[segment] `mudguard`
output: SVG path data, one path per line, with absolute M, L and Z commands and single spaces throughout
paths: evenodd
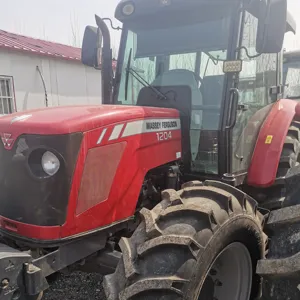
M 255 148 L 253 154 L 248 173 L 247 181 L 248 185 L 259 187 L 268 187 L 273 185 L 275 181 L 280 158 L 287 133 L 293 119 L 300 117 L 300 107 L 296 101 L 286 99 L 282 99 L 275 103 L 260 130 Z

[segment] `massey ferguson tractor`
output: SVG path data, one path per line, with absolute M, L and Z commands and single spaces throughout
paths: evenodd
M 122 24 L 122 35 L 118 57 L 117 69 L 113 72 L 109 30 L 104 20 L 96 16 L 97 27 L 88 26 L 85 31 L 82 50 L 82 63 L 101 70 L 103 105 L 58 107 L 16 113 L 0 118 L 0 226 L 1 237 L 0 266 L 1 300 L 40 300 L 52 275 L 60 271 L 81 270 L 104 273 L 104 288 L 108 300 L 245 300 L 256 299 L 295 300 L 300 298 L 300 107 L 297 101 L 283 98 L 282 48 L 285 32 L 295 31 L 295 23 L 288 13 L 286 0 L 122 0 L 117 7 L 115 15 Z

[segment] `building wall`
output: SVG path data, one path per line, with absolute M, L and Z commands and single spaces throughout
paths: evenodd
M 101 77 L 100 72 L 92 68 L 87 67 L 78 62 L 59 59 L 55 59 L 22 53 L 0 50 L 0 76 L 12 76 L 14 85 L 16 107 L 18 111 L 23 111 L 28 109 L 45 107 L 45 95 L 42 80 L 36 66 L 38 66 L 42 73 L 45 81 L 48 95 L 48 106 L 57 106 L 83 104 L 101 104 Z

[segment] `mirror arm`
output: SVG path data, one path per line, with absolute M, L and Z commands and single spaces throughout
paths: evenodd
M 117 27 L 114 26 L 112 20 L 109 18 L 104 18 L 101 20 L 105 21 L 109 21 L 110 23 L 111 28 L 115 30 L 122 30 L 122 27 L 117 26 Z
M 113 82 L 112 57 L 111 42 L 109 29 L 108 28 L 104 21 L 99 16 L 95 15 L 96 23 L 98 27 L 101 31 L 103 38 L 102 59 L 101 63 L 102 81 L 102 100 L 103 104 L 112 104 L 112 92 Z
M 254 55 L 250 55 L 247 48 L 245 46 L 241 46 L 241 47 L 236 48 L 236 52 L 240 51 L 241 50 L 245 50 L 246 55 L 249 59 L 253 59 L 258 57 L 262 54 L 260 53 L 258 53 Z
M 110 49 L 110 43 L 111 45 L 110 38 L 110 34 L 107 26 L 103 20 L 99 16 L 95 15 L 96 23 L 98 27 L 98 29 L 99 27 L 103 36 L 103 40 L 109 47 Z M 105 48 L 105 45 L 104 46 Z

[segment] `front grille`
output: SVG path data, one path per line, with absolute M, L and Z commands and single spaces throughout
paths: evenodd
M 66 135 L 28 135 L 26 134 L 19 136 L 11 150 L 6 150 L 1 142 L 0 145 L 0 215 L 9 219 L 24 223 L 41 226 L 54 226 L 61 225 L 65 222 L 69 196 L 73 174 L 77 159 L 82 138 L 82 133 L 75 133 Z M 53 176 L 40 176 L 29 167 L 29 157 L 38 149 L 42 149 L 51 151 L 59 154 L 61 162 L 60 170 Z

